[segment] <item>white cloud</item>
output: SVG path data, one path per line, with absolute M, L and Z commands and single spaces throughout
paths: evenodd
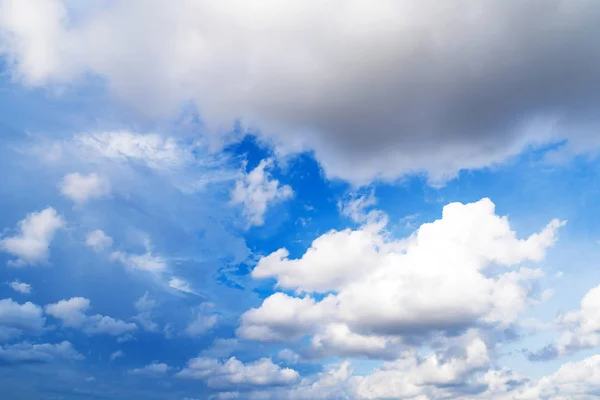
M 74 140 L 85 148 L 91 149 L 102 156 L 109 159 L 125 161 L 129 160 L 140 162 L 154 169 L 161 170 L 174 168 L 182 165 L 186 162 L 190 161 L 191 155 L 179 146 L 174 138 L 166 137 L 156 134 L 142 134 L 125 131 L 116 131 L 112 132 L 103 132 L 76 136 Z
M 298 373 L 292 369 L 287 368 L 283 368 L 273 363 L 270 359 L 264 358 L 257 361 L 245 364 L 233 357 L 223 363 L 216 359 L 206 358 L 199 357 L 188 360 L 187 366 L 176 375 L 181 378 L 204 380 L 208 386 L 214 388 L 224 388 L 244 386 L 251 387 L 263 387 L 292 384 L 299 379 Z
M 231 200 L 233 204 L 239 204 L 243 206 L 243 211 L 244 215 L 248 220 L 250 225 L 260 226 L 264 224 L 264 217 L 268 207 L 272 205 L 290 198 L 294 195 L 290 185 L 280 185 L 278 180 L 272 178 L 267 170 L 272 166 L 273 162 L 270 158 L 266 160 L 261 160 L 257 167 L 238 180 L 231 194 Z
M 110 354 L 109 359 L 111 361 L 115 361 L 117 358 L 124 357 L 125 354 L 120 350 L 118 350 Z
M 54 208 L 49 207 L 39 212 L 33 212 L 29 214 L 22 220 L 18 224 L 18 232 L 15 236 L 3 238 L 0 242 L 0 249 L 18 258 L 14 261 L 9 263 L 16 266 L 23 266 L 29 264 L 34 264 L 46 261 L 49 254 L 49 246 L 55 235 L 56 231 L 64 227 L 65 223 L 64 219 L 58 214 Z
M 562 0 L 535 2 L 514 1 L 449 4 L 428 0 L 420 2 L 385 0 L 375 6 L 369 1 L 272 1 L 173 2 L 156 0 L 149 9 L 145 1 L 105 2 L 71 13 L 74 2 L 63 0 L 4 0 L 0 5 L 1 48 L 16 79 L 30 86 L 71 84 L 89 74 L 101 77 L 116 96 L 149 113 L 169 113 L 191 98 L 202 112 L 207 131 L 223 135 L 238 119 L 277 144 L 280 153 L 312 149 L 328 175 L 363 183 L 377 177 L 392 179 L 402 174 L 425 171 L 437 183 L 463 169 L 478 168 L 500 162 L 532 144 L 570 137 L 575 152 L 598 143 L 588 132 L 599 124 L 590 104 L 598 104 L 598 58 L 593 39 L 600 31 L 593 17 L 598 9 L 597 1 L 583 0 L 566 11 Z M 151 154 L 155 151 L 133 142 L 127 154 Z M 561 40 L 551 40 L 546 32 L 561 31 Z M 577 76 L 577 81 L 567 85 L 563 76 Z M 539 12 L 540 4 L 546 5 L 544 14 Z M 173 159 L 169 154 L 157 158 Z
M 20 335 L 24 332 L 33 333 L 40 332 L 44 329 L 45 320 L 41 307 L 30 302 L 20 304 L 10 299 L 2 299 L 0 302 L 0 340 L 6 340 Z
M 111 259 L 114 261 L 119 261 L 124 265 L 131 268 L 144 271 L 156 273 L 160 273 L 164 271 L 168 268 L 166 261 L 162 256 L 151 253 L 149 249 L 146 253 L 140 254 L 132 254 L 119 251 L 116 251 L 111 254 Z
M 143 367 L 144 368 L 139 368 L 133 369 L 129 371 L 131 374 L 143 376 L 153 377 L 164 376 L 172 368 L 167 365 L 163 363 L 158 363 L 154 362 Z
M 85 244 L 96 252 L 100 252 L 106 249 L 111 247 L 113 242 L 112 238 L 108 236 L 101 230 L 95 230 L 89 232 L 86 236 Z
M 83 175 L 79 173 L 71 173 L 66 175 L 60 185 L 60 190 L 62 195 L 69 198 L 77 204 L 82 204 L 92 199 L 99 198 L 110 194 L 111 188 L 109 181 L 104 177 L 99 176 L 95 173 L 91 173 L 87 175 Z
M 138 328 L 134 323 L 130 323 L 120 320 L 98 314 L 94 315 L 89 315 L 85 313 L 90 308 L 90 300 L 80 297 L 75 297 L 67 300 L 60 300 L 58 303 L 48 304 L 45 308 L 46 313 L 62 321 L 63 326 L 80 330 L 90 335 L 99 334 L 105 334 L 115 336 L 119 336 L 133 331 Z
M 0 345 L 0 360 L 11 363 L 44 362 L 48 362 L 60 359 L 81 360 L 85 358 L 75 350 L 70 342 L 65 341 L 55 344 L 33 344 L 26 342 L 4 346 Z
M 453 203 L 444 207 L 442 218 L 432 223 L 423 224 L 411 237 L 400 240 L 391 239 L 388 233 L 367 226 L 355 230 L 331 231 L 318 238 L 300 259 L 289 260 L 285 248 L 261 259 L 252 273 L 254 277 L 275 277 L 279 287 L 304 292 L 329 293 L 319 301 L 310 295 L 295 297 L 279 292 L 267 297 L 259 308 L 249 310 L 241 317 L 240 336 L 255 340 L 291 340 L 306 335 L 314 335 L 311 343 L 314 351 L 325 353 L 379 355 L 396 352 L 396 337 L 439 331 L 455 331 L 479 324 L 503 329 L 514 323 L 531 299 L 529 283 L 542 277 L 541 271 L 522 267 L 521 263 L 542 261 L 546 250 L 556 239 L 556 231 L 564 223 L 554 220 L 538 233 L 524 239 L 518 239 L 505 217 L 496 216 L 494 204 L 488 199 L 468 204 Z
M 13 290 L 17 292 L 25 295 L 29 295 L 31 292 L 32 288 L 30 284 L 25 283 L 18 281 L 14 281 L 9 284 L 9 285 Z
M 169 283 L 169 287 L 176 290 L 186 293 L 195 294 L 195 292 L 191 287 L 190 283 L 182 279 L 177 277 L 174 277 L 170 279 Z

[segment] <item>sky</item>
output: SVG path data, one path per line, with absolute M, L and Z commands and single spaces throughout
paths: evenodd
M 600 101 L 600 3 L 593 0 L 470 1 L 346 0 L 176 0 L 0 0 L 0 396 L 16 400 L 140 399 L 159 400 L 293 400 L 600 399 L 600 206 L 599 111 Z

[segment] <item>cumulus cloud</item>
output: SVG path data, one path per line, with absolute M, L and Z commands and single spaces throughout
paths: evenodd
M 259 226 L 264 224 L 264 216 L 269 206 L 290 198 L 294 195 L 290 185 L 280 185 L 279 181 L 271 177 L 267 169 L 271 167 L 274 162 L 270 159 L 265 160 L 261 160 L 258 166 L 237 181 L 231 195 L 231 200 L 233 204 L 242 204 L 244 216 L 248 219 L 250 225 Z
M 0 240 L 0 249 L 18 258 L 13 261 L 9 261 L 10 265 L 19 266 L 24 266 L 30 264 L 35 264 L 46 261 L 49 255 L 49 246 L 58 230 L 64 227 L 65 223 L 63 217 L 58 214 L 54 208 L 49 207 L 41 211 L 31 213 L 18 223 L 18 232 L 14 236 L 6 237 Z
M 77 204 L 82 204 L 92 199 L 102 197 L 107 195 L 111 192 L 111 187 L 109 182 L 106 178 L 93 173 L 86 175 L 78 173 L 72 173 L 65 175 L 60 185 L 60 190 L 62 195 L 69 198 Z
M 157 377 L 166 375 L 171 368 L 167 364 L 154 362 L 145 366 L 142 368 L 138 368 L 130 370 L 129 372 L 134 375 L 144 376 L 151 377 Z
M 14 281 L 9 283 L 9 285 L 11 289 L 17 292 L 25 295 L 29 295 L 31 293 L 32 287 L 30 284 L 25 283 L 18 281 Z
M 112 238 L 108 236 L 101 230 L 96 230 L 89 232 L 86 236 L 85 244 L 96 252 L 100 252 L 111 247 L 113 242 Z
M 45 344 L 33 344 L 26 342 L 4 346 L 0 345 L 0 360 L 11 363 L 19 364 L 20 363 L 29 363 L 50 362 L 58 359 L 77 360 L 81 360 L 85 358 L 75 350 L 71 343 L 67 341 L 55 344 L 43 343 Z
M 133 331 L 137 329 L 136 324 L 127 322 L 98 314 L 94 315 L 89 315 L 85 313 L 90 307 L 90 300 L 80 297 L 74 297 L 67 300 L 61 300 L 56 303 L 48 304 L 45 308 L 46 313 L 57 319 L 61 320 L 63 326 L 74 329 L 80 330 L 89 335 L 100 334 L 105 334 L 115 336 L 119 336 Z
M 0 302 L 0 340 L 6 340 L 20 335 L 24 332 L 33 333 L 40 332 L 44 329 L 45 320 L 42 308 L 35 304 L 28 302 L 20 304 L 10 299 L 2 299 Z
M 214 388 L 226 389 L 232 387 L 264 387 L 286 385 L 292 384 L 299 379 L 299 375 L 295 370 L 287 368 L 282 368 L 274 363 L 269 359 L 265 358 L 245 364 L 233 357 L 222 363 L 216 359 L 199 357 L 188 360 L 187 367 L 177 373 L 177 377 L 189 379 L 196 379 L 205 381 L 208 386 Z
M 308 250 L 299 259 L 289 259 L 287 250 L 281 249 L 261 259 L 251 274 L 256 278 L 274 277 L 281 288 L 296 290 L 296 297 L 279 291 L 265 299 L 260 307 L 249 310 L 242 317 L 238 334 L 244 338 L 258 340 L 291 340 L 307 335 L 313 335 L 311 343 L 313 350 L 355 355 L 360 353 L 377 357 L 397 350 L 397 338 L 437 331 L 452 333 L 476 326 L 504 329 L 512 325 L 530 301 L 531 283 L 543 275 L 540 270 L 522 267 L 523 262 L 537 262 L 543 259 L 547 248 L 555 242 L 557 229 L 564 224 L 555 219 L 539 232 L 521 240 L 511 228 L 507 218 L 496 215 L 494 204 L 487 198 L 471 204 L 452 203 L 443 207 L 442 218 L 422 225 L 411 237 L 397 240 L 385 232 L 365 226 L 355 230 L 331 231 L 316 239 Z M 313 294 L 324 293 L 319 299 Z
M 430 0 L 418 2 L 386 0 L 375 6 L 369 1 L 289 1 L 284 5 L 274 0 L 172 3 L 166 0 L 154 0 L 150 8 L 144 0 L 108 2 L 73 12 L 72 3 L 65 0 L 2 0 L 0 13 L 1 51 L 8 57 L 14 77 L 29 86 L 70 84 L 88 74 L 102 77 L 116 96 L 149 113 L 168 113 L 187 100 L 193 100 L 201 111 L 209 132 L 224 133 L 238 119 L 275 143 L 280 153 L 312 149 L 328 175 L 362 183 L 377 177 L 389 179 L 411 172 L 426 172 L 437 183 L 466 168 L 477 168 L 500 162 L 530 145 L 565 138 L 571 139 L 574 152 L 597 146 L 598 142 L 590 133 L 599 127 L 595 110 L 599 103 L 600 53 L 594 40 L 600 33 L 595 17 L 600 6 L 593 0 L 583 0 L 571 5 L 560 0 L 523 2 L 518 0 L 445 3 Z M 132 145 L 132 153 L 139 154 L 145 146 Z

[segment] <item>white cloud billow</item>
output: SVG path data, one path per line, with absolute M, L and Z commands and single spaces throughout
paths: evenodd
M 28 295 L 31 294 L 32 289 L 32 285 L 22 282 L 18 281 L 14 281 L 9 283 L 9 285 L 11 289 L 19 293 L 24 295 Z
M 293 196 L 293 191 L 289 185 L 281 185 L 277 179 L 272 178 L 268 170 L 272 166 L 273 162 L 271 159 L 261 160 L 258 166 L 238 180 L 231 194 L 231 200 L 233 204 L 242 204 L 244 216 L 248 219 L 249 225 L 259 226 L 264 224 L 264 217 L 268 207 L 283 201 L 289 199 Z
M 127 322 L 98 314 L 94 315 L 89 315 L 86 313 L 90 307 L 90 300 L 80 297 L 74 297 L 67 300 L 61 300 L 56 303 L 48 304 L 45 308 L 46 313 L 61 321 L 64 327 L 80 330 L 89 335 L 102 334 L 117 336 L 132 332 L 137 329 L 136 324 Z
M 286 250 L 282 249 L 261 259 L 251 274 L 256 278 L 274 277 L 279 287 L 309 294 L 301 297 L 278 292 L 265 299 L 259 308 L 251 309 L 242 316 L 238 334 L 245 338 L 257 340 L 290 340 L 306 335 L 313 335 L 312 345 L 314 350 L 344 354 L 364 354 L 377 357 L 396 348 L 398 338 L 408 335 L 439 331 L 451 331 L 481 324 L 492 327 L 505 328 L 513 324 L 530 300 L 529 285 L 543 275 L 541 271 L 522 267 L 521 263 L 542 261 L 547 248 L 555 242 L 557 229 L 565 223 L 553 219 L 542 231 L 520 240 L 510 228 L 507 217 L 496 216 L 494 204 L 487 198 L 471 204 L 452 203 L 444 207 L 441 219 L 423 225 L 410 237 L 399 240 L 391 239 L 387 233 L 367 226 L 355 230 L 331 231 L 317 238 L 300 259 L 289 259 Z M 318 301 L 311 293 L 326 293 L 325 297 Z M 496 272 L 489 276 L 491 267 Z
M 65 222 L 62 216 L 59 215 L 54 208 L 49 207 L 41 211 L 31 213 L 18 223 L 18 233 L 13 236 L 6 237 L 0 240 L 0 250 L 15 256 L 17 259 L 9 262 L 10 265 L 21 266 L 35 264 L 47 261 L 49 254 L 49 247 L 57 231 L 65 226 Z
M 113 242 L 112 238 L 108 236 L 101 230 L 96 230 L 89 232 L 86 236 L 85 244 L 96 252 L 100 252 L 111 247 Z
M 245 364 L 233 357 L 224 362 L 215 359 L 199 357 L 190 359 L 184 369 L 177 373 L 177 377 L 189 379 L 196 379 L 205 381 L 208 387 L 224 389 L 235 387 L 264 387 L 293 384 L 299 379 L 299 375 L 295 370 L 287 368 L 282 368 L 274 363 L 269 359 L 265 358 Z
M 95 173 L 92 173 L 85 175 L 78 173 L 71 173 L 66 175 L 65 176 L 60 185 L 60 190 L 62 195 L 70 199 L 77 204 L 81 205 L 92 199 L 103 197 L 111 193 L 111 187 L 107 178 L 100 176 Z

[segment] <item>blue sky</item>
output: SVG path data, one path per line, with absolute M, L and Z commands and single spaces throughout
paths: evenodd
M 275 2 L 134 1 L 0 0 L 0 388 L 9 399 L 141 399 L 174 400 L 227 399 L 325 400 L 408 399 L 592 399 L 600 394 L 600 274 L 597 267 L 600 251 L 597 111 L 600 75 L 595 2 L 581 0 L 568 7 L 557 1 L 530 4 L 482 2 L 455 8 L 429 1 Z

